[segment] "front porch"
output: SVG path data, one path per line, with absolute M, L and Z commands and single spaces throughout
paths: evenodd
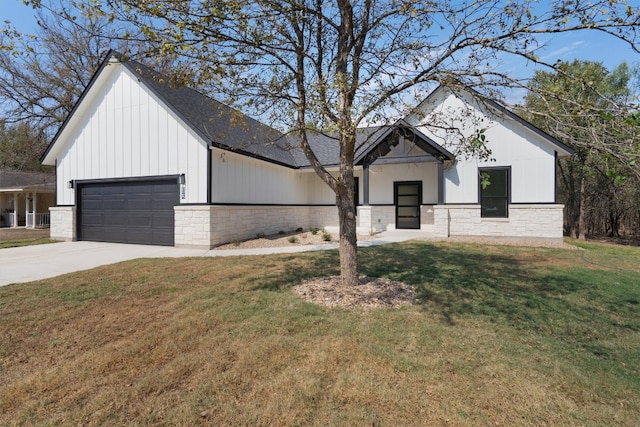
M 30 193 L 24 192 L 4 192 L 0 194 L 0 208 L 1 206 L 0 226 L 13 228 L 22 227 L 30 228 L 34 229 L 39 228 L 50 228 L 50 213 L 41 211 L 47 209 L 53 203 L 53 194 L 49 193 L 42 193 L 34 192 Z M 39 209 L 39 198 L 40 200 L 40 212 Z
M 33 229 L 50 227 L 50 216 L 48 211 L 49 207 L 55 205 L 55 176 L 49 173 L 22 171 L 0 171 L 0 227 L 7 227 L 11 228 L 24 227 Z

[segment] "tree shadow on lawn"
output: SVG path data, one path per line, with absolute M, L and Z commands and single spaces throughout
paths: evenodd
M 451 245 L 423 242 L 405 242 L 407 243 L 378 246 L 359 250 L 360 274 L 376 277 L 385 277 L 415 286 L 420 303 L 432 310 L 436 308 L 447 322 L 453 324 L 458 316 L 486 316 L 491 319 L 551 333 L 562 328 L 563 321 L 592 323 L 596 305 L 606 312 L 619 305 L 614 295 L 596 287 L 597 275 L 607 276 L 608 272 L 584 271 L 577 267 L 554 267 L 554 250 L 537 248 L 489 247 L 461 244 Z M 288 257 L 285 270 L 277 277 L 264 277 L 261 282 L 273 290 L 288 287 L 306 278 L 339 274 L 339 254 L 334 250 Z
M 475 244 L 437 244 L 426 242 L 407 242 L 396 244 L 359 249 L 360 275 L 387 278 L 414 286 L 420 303 L 425 310 L 441 314 L 443 320 L 453 326 L 461 318 L 480 318 L 525 331 L 531 332 L 580 347 L 599 358 L 631 361 L 630 352 L 636 351 L 637 346 L 617 345 L 611 347 L 612 339 L 629 340 L 640 330 L 637 305 L 613 303 L 626 295 L 602 283 L 611 278 L 611 271 L 591 269 L 553 249 L 539 248 L 487 247 Z M 266 268 L 263 274 L 248 283 L 249 289 L 277 291 L 288 289 L 305 279 L 339 274 L 339 259 L 337 250 L 282 256 L 277 271 Z
M 450 245 L 410 242 L 401 246 L 393 245 L 379 247 L 372 251 L 361 254 L 362 270 L 373 276 L 379 275 L 407 283 L 414 286 L 422 303 L 430 307 L 437 306 L 448 323 L 455 323 L 455 317 L 467 315 L 487 315 L 494 319 L 503 318 L 518 322 L 532 321 L 541 315 L 540 310 L 557 304 L 560 296 L 577 291 L 582 285 L 561 276 L 540 278 L 518 255 L 511 255 L 504 250 L 486 251 L 480 245 Z
M 576 292 L 586 285 L 560 273 L 547 273 L 543 278 L 524 262 L 522 257 L 501 251 L 484 251 L 482 246 L 446 245 L 423 242 L 410 242 L 359 249 L 360 274 L 376 277 L 383 277 L 406 283 L 415 287 L 420 302 L 426 306 L 438 307 L 445 320 L 453 324 L 457 316 L 472 315 L 484 315 L 520 322 L 532 321 L 544 314 L 545 310 L 554 311 L 559 310 L 558 304 L 565 305 L 564 309 L 570 308 L 561 296 Z M 286 256 L 285 269 L 277 274 L 268 273 L 252 282 L 256 288 L 277 290 L 290 287 L 308 278 L 339 274 L 339 258 L 336 250 Z

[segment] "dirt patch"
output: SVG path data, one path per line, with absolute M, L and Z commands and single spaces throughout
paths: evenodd
M 33 239 L 44 238 L 49 237 L 50 233 L 50 229 L 32 229 L 21 227 L 23 228 L 17 227 L 19 228 L 0 228 L 0 241 L 14 240 L 25 239 Z
M 360 284 L 356 286 L 341 286 L 339 275 L 330 277 L 315 278 L 307 280 L 293 288 L 296 293 L 309 302 L 328 307 L 337 307 L 355 309 L 394 308 L 409 304 L 413 304 L 416 300 L 416 294 L 414 288 L 401 282 L 393 281 L 389 279 L 364 276 L 360 278 Z
M 263 248 L 312 245 L 321 245 L 339 242 L 339 237 L 337 233 L 327 233 L 320 230 L 315 235 L 311 231 L 293 232 L 276 234 L 263 237 L 228 243 L 216 247 L 217 250 L 244 249 Z M 366 235 L 357 235 L 358 241 L 368 240 L 373 236 Z

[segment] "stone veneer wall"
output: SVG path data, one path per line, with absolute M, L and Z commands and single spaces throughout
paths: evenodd
M 439 205 L 434 207 L 434 234 L 439 237 L 460 236 L 478 236 L 502 238 L 518 238 L 562 241 L 563 235 L 563 205 L 553 204 L 523 204 L 521 205 L 509 205 L 509 218 L 480 218 L 480 205 Z
M 388 230 L 395 229 L 395 206 L 371 206 L 371 232 L 379 232 Z
M 50 215 L 50 238 L 54 240 L 73 241 L 77 240 L 76 229 L 76 206 L 63 206 L 61 207 L 49 207 Z
M 191 206 L 175 206 L 175 247 L 184 247 L 209 248 L 225 243 L 252 238 L 259 233 L 274 234 L 280 231 L 291 231 L 301 227 L 307 229 L 311 227 L 337 227 L 338 223 L 337 207 L 331 206 L 269 206 L 253 205 L 249 206 L 225 205 L 195 205 Z
M 305 228 L 311 227 L 324 228 L 328 231 L 333 232 L 339 232 L 339 219 L 337 206 L 308 206 L 309 213 L 308 224 Z
M 385 206 L 376 205 L 372 206 L 358 206 L 358 231 L 363 233 L 378 232 L 395 229 L 395 206 Z M 434 205 L 421 205 L 421 230 L 431 230 L 434 223 Z

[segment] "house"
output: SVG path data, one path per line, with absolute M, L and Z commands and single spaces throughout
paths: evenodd
M 49 208 L 55 205 L 55 176 L 51 173 L 5 170 L 0 170 L 0 227 L 12 227 L 25 226 L 29 228 L 45 228 L 49 226 Z
M 63 240 L 90 240 L 210 248 L 223 243 L 294 228 L 323 227 L 331 231 L 339 226 L 334 194 L 313 171 L 295 139 L 186 87 L 175 87 L 142 65 L 110 52 L 42 157 L 42 163 L 56 166 L 56 206 L 51 209 L 51 237 Z M 360 129 L 355 164 L 358 232 L 368 233 L 396 228 L 419 229 L 440 237 L 467 235 L 562 240 L 563 206 L 556 202 L 556 165 L 558 157 L 572 155 L 569 148 L 496 103 L 480 103 L 471 91 L 459 93 L 440 86 L 411 114 L 393 125 Z M 486 137 L 492 160 L 454 158 L 452 152 L 461 137 L 471 138 L 481 132 Z M 338 142 L 328 135 L 317 133 L 309 138 L 320 160 L 330 171 L 338 169 Z M 445 124 L 438 128 L 425 125 L 437 122 Z

